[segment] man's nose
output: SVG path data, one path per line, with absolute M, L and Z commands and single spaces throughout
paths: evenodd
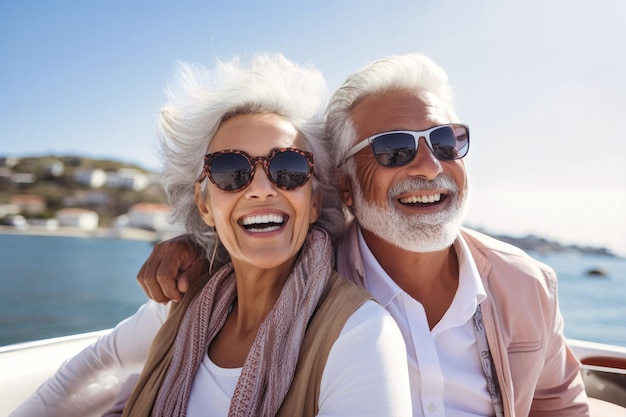
M 417 151 L 415 157 L 408 166 L 409 175 L 413 176 L 417 176 L 431 180 L 438 176 L 443 170 L 441 162 L 434 154 L 429 147 L 425 137 L 419 137 Z

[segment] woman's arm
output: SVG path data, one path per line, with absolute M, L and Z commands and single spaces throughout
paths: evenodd
M 132 316 L 119 323 L 112 332 L 100 338 L 94 343 L 67 361 L 22 404 L 9 417 L 56 416 L 62 417 L 91 415 L 109 407 L 125 380 L 132 374 L 140 371 L 147 356 L 152 340 L 167 317 L 169 307 L 150 301 L 145 304 Z
M 374 301 L 367 301 L 350 317 L 337 340 L 331 349 L 321 380 L 318 417 L 355 416 L 412 416 L 406 349 L 403 338 L 394 320 L 386 310 Z

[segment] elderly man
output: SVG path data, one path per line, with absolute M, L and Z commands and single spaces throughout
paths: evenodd
M 514 247 L 461 227 L 468 191 L 466 171 L 462 160 L 469 148 L 469 127 L 459 123 L 452 105 L 452 94 L 445 72 L 424 55 L 412 54 L 379 60 L 350 76 L 331 98 L 327 113 L 327 131 L 336 151 L 337 185 L 343 200 L 355 217 L 337 251 L 337 269 L 345 276 L 365 287 L 390 311 L 400 327 L 406 341 L 414 416 L 583 416 L 589 414 L 579 363 L 565 342 L 562 319 L 557 300 L 557 283 L 554 271 Z M 178 297 L 199 266 L 193 251 L 180 239 L 157 248 L 137 278 L 148 294 L 159 301 Z M 177 288 L 172 278 L 179 270 L 186 270 Z
M 444 71 L 423 55 L 408 55 L 380 60 L 351 76 L 333 96 L 328 108 L 327 129 L 344 161 L 338 161 L 343 176 L 339 188 L 344 201 L 354 214 L 358 222 L 351 224 L 336 257 L 339 271 L 367 288 L 390 311 L 402 330 L 407 348 L 415 416 L 456 415 L 530 415 L 563 416 L 586 415 L 588 410 L 578 362 L 566 344 L 563 334 L 563 319 L 558 309 L 556 278 L 552 269 L 533 260 L 518 249 L 460 227 L 468 193 L 466 172 L 462 160 L 469 148 L 469 129 L 458 123 L 451 101 L 451 91 Z

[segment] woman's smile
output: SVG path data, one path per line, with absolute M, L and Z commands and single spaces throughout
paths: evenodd
M 278 230 L 284 227 L 288 219 L 287 215 L 279 213 L 270 213 L 266 214 L 255 214 L 242 217 L 238 223 L 249 232 L 254 233 L 266 233 Z

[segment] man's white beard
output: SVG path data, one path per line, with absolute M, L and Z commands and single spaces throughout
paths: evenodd
M 462 223 L 467 198 L 467 188 L 464 193 L 460 194 L 455 182 L 446 176 L 440 175 L 431 181 L 418 178 L 409 178 L 402 182 L 393 186 L 388 192 L 388 198 L 387 207 L 381 207 L 365 200 L 359 181 L 351 175 L 350 179 L 354 190 L 354 213 L 359 225 L 386 241 L 407 251 L 423 253 L 439 251 L 450 247 L 456 239 Z M 393 203 L 395 196 L 405 192 L 431 190 L 441 190 L 448 189 L 448 197 L 451 201 L 448 209 L 435 213 L 423 215 L 418 214 L 408 215 L 397 210 Z

